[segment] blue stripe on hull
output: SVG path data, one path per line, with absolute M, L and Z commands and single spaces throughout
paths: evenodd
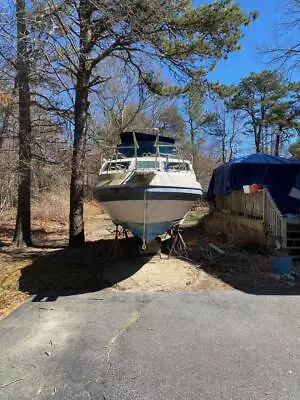
M 170 229 L 171 227 L 176 221 L 163 221 L 165 222 L 152 223 L 148 223 L 146 224 L 146 228 L 145 237 L 146 241 L 150 241 L 155 239 L 156 237 Z M 140 223 L 133 223 L 130 222 L 126 223 L 122 223 L 123 227 L 128 229 L 136 236 L 143 238 L 144 232 L 144 224 Z
M 95 188 L 95 197 L 101 202 L 121 201 L 132 200 L 143 200 L 146 192 L 147 200 L 168 200 L 170 199 L 182 201 L 194 201 L 201 197 L 202 193 L 203 193 L 201 189 L 193 188 L 180 188 L 174 187 L 152 186 L 147 186 L 137 185 L 133 186 L 125 185 L 121 185 L 117 186 L 104 186 Z

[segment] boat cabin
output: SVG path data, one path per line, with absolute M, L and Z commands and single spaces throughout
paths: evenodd
M 117 152 L 114 159 L 107 161 L 103 166 L 100 172 L 102 174 L 116 172 L 123 172 L 137 170 L 145 171 L 186 172 L 193 171 L 191 163 L 188 161 L 183 159 L 175 143 L 175 139 L 157 134 L 151 134 L 140 132 L 125 132 L 120 134 L 120 143 L 117 147 Z

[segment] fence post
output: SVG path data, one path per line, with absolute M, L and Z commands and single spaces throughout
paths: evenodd
M 265 225 L 265 215 L 266 209 L 265 211 L 266 207 L 266 191 L 264 186 L 263 191 L 263 221 Z

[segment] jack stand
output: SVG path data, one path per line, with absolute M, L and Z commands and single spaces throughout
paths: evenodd
M 119 239 L 124 238 L 128 239 L 128 237 L 126 229 L 117 225 L 116 226 L 115 231 L 115 235 L 114 239 L 111 244 L 105 258 L 105 261 L 112 260 L 116 260 L 121 258 L 123 254 L 122 255 L 122 251 Z
M 189 258 L 188 249 L 186 244 L 181 234 L 182 230 L 179 225 L 176 225 L 172 227 L 171 233 L 172 245 L 169 253 L 168 258 L 171 256 L 179 257 L 187 259 Z

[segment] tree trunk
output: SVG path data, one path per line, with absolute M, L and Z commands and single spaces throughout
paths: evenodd
M 224 117 L 222 125 L 221 145 L 222 149 L 222 162 L 225 163 L 227 162 L 227 158 L 226 143 L 226 138 L 227 134 L 226 127 L 226 118 Z
M 260 125 L 258 128 L 256 125 L 255 130 L 255 143 L 256 153 L 260 153 L 261 151 L 261 129 Z
M 88 101 L 90 77 L 91 77 L 91 65 L 89 60 L 91 48 L 91 18 L 92 10 L 89 4 L 86 0 L 80 0 L 78 9 L 80 24 L 80 45 L 79 64 L 77 72 L 77 78 L 75 90 L 75 118 L 74 137 L 72 161 L 71 181 L 70 188 L 70 212 L 69 221 L 70 225 L 69 236 L 69 245 L 73 247 L 79 247 L 83 245 L 85 241 L 84 230 L 83 210 L 84 192 L 85 160 L 87 125 L 89 103 Z
M 276 131 L 275 143 L 274 150 L 274 154 L 275 156 L 279 156 L 280 150 L 280 145 L 282 132 L 282 128 L 279 127 L 278 131 Z
M 195 138 L 194 131 L 192 128 L 190 132 L 191 142 L 191 144 L 194 148 L 195 142 Z
M 231 133 L 229 141 L 229 156 L 228 161 L 232 161 L 234 156 L 234 141 L 236 133 L 236 124 L 237 116 L 235 110 L 232 114 L 232 126 Z
M 222 136 L 221 140 L 222 156 L 222 162 L 223 164 L 226 163 L 227 159 L 226 161 L 226 137 Z
M 25 18 L 26 18 L 25 4 L 24 0 L 16 0 L 16 7 L 17 29 L 17 50 L 18 54 L 17 65 L 17 77 L 19 97 L 19 156 L 18 171 L 19 175 L 18 196 L 18 202 L 16 223 L 13 241 L 15 246 L 32 245 L 31 236 L 31 147 L 31 127 L 30 104 L 29 69 L 29 64 L 27 52 L 27 35 Z
M 232 161 L 234 157 L 234 151 L 233 144 L 234 138 L 233 134 L 230 138 L 229 143 L 229 154 L 228 161 Z
M 196 151 L 195 146 L 195 133 L 193 125 L 193 122 L 191 118 L 189 122 L 190 124 L 190 135 L 191 147 L 192 163 L 193 169 L 195 166 Z
M 84 233 L 83 208 L 84 194 L 85 153 L 86 143 L 86 133 L 88 113 L 88 97 L 90 76 L 90 72 L 85 67 L 83 62 L 79 69 L 77 79 L 75 99 L 75 119 L 74 138 L 72 162 L 72 169 L 70 191 L 70 216 L 69 221 L 70 225 L 69 240 L 69 245 L 73 247 L 79 247 L 83 245 L 85 240 Z

